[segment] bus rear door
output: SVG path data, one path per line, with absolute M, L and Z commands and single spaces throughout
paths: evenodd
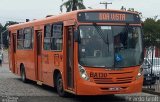
M 36 40 L 37 44 L 37 71 L 36 69 L 37 77 L 37 81 L 42 81 L 42 31 L 41 30 L 37 30 L 36 33 L 37 42 Z
M 11 39 L 12 37 L 11 42 L 12 40 L 11 45 L 11 58 L 12 56 L 11 60 L 12 59 L 11 63 L 12 65 L 11 64 L 12 68 L 11 71 L 14 73 L 18 73 L 18 70 L 16 68 L 16 33 L 12 33 L 11 36 L 12 34 Z

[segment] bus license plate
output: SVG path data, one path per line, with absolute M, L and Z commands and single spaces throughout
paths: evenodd
M 122 89 L 121 87 L 113 87 L 108 89 L 111 91 L 118 91 Z

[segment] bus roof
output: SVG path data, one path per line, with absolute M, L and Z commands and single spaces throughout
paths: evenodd
M 102 11 L 103 13 L 103 11 L 107 12 L 105 11 L 118 12 L 125 12 L 133 14 L 138 14 L 137 12 L 133 12 L 120 10 L 101 9 L 94 9 L 86 10 L 82 9 L 84 10 L 78 10 L 65 13 L 62 13 L 58 15 L 47 17 L 42 19 L 36 20 L 31 21 L 22 23 L 9 26 L 9 28 L 10 30 L 15 29 L 19 29 L 21 28 L 28 27 L 32 26 L 41 25 L 53 22 L 57 22 L 69 20 L 77 19 L 77 13 L 82 12 L 91 12 Z

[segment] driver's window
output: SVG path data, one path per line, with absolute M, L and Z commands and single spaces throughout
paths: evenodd
M 138 33 L 138 28 L 134 27 L 135 28 L 131 27 L 129 28 L 128 37 L 128 48 L 134 48 L 135 49 L 137 45 L 138 39 L 138 35 L 139 31 Z

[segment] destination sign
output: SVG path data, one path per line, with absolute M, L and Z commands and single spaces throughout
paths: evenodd
M 139 15 L 135 14 L 119 12 L 82 12 L 78 14 L 78 21 L 81 22 L 117 22 L 132 23 L 140 23 L 140 19 Z

